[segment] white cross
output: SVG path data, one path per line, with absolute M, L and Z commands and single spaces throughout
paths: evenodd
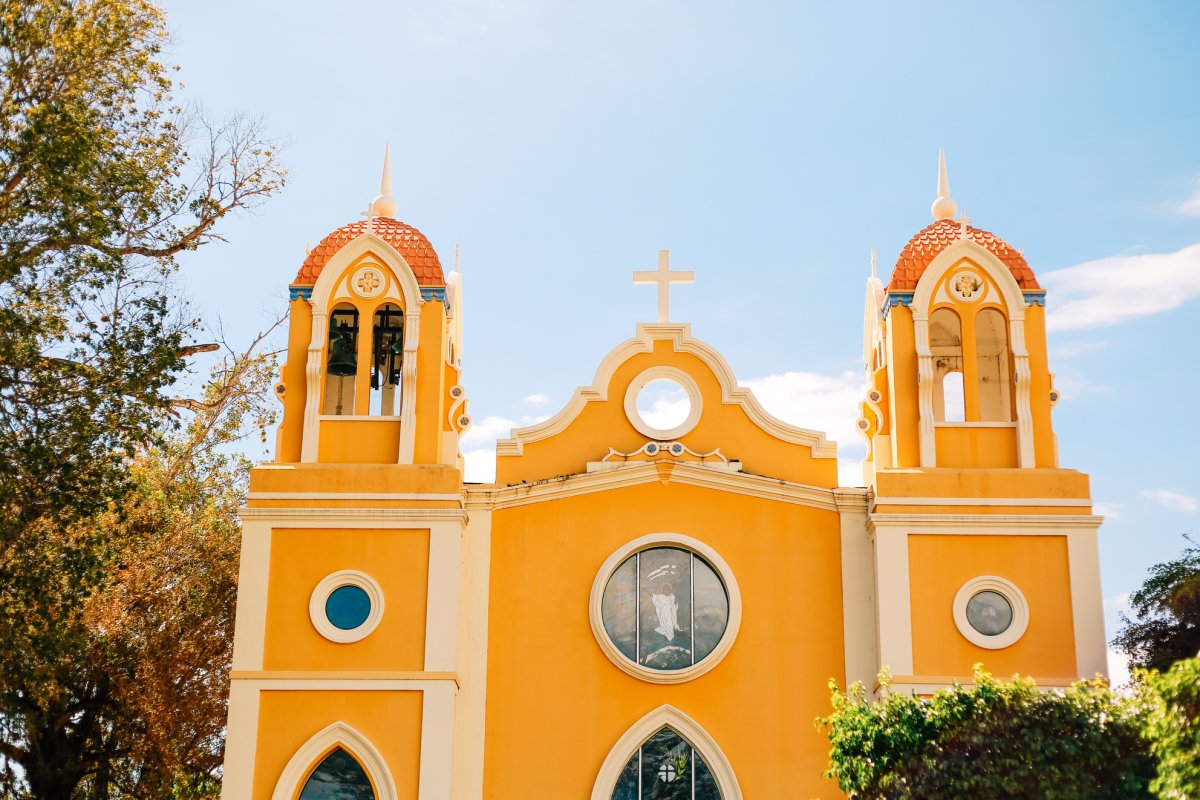
M 975 221 L 967 216 L 963 210 L 958 221 L 960 226 L 959 235 L 960 240 L 968 237 L 968 225 Z
M 374 212 L 370 206 L 365 212 L 360 212 L 360 216 L 366 217 L 367 222 L 365 232 L 368 234 L 374 234 L 374 219 L 379 216 L 379 215 Z
M 694 271 L 673 270 L 669 269 L 669 250 L 658 250 L 658 269 L 653 271 L 641 270 L 633 272 L 635 285 L 652 284 L 658 284 L 658 322 L 663 323 L 668 322 L 669 292 L 671 283 L 681 283 L 690 284 L 694 283 Z

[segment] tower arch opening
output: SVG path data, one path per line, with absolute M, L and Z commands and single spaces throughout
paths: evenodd
M 991 422 L 1012 422 L 1013 392 L 1012 369 L 1009 354 L 1008 329 L 1007 320 L 1002 312 L 994 308 L 986 308 L 979 311 L 975 318 L 976 348 L 975 369 L 978 388 L 978 421 Z
M 335 307 L 330 314 L 324 369 L 325 376 L 322 414 L 339 416 L 354 415 L 358 372 L 358 346 L 360 330 L 358 309 L 353 304 L 343 303 Z
M 962 324 L 958 314 L 952 309 L 943 307 L 934 310 L 930 317 L 929 328 L 930 349 L 934 366 L 933 401 L 935 422 L 957 422 L 966 421 L 963 389 L 963 357 Z

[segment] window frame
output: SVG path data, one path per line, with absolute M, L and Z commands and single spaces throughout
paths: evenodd
M 956 594 L 953 604 L 953 615 L 956 626 L 961 634 L 973 644 L 982 648 L 996 650 L 1006 648 L 1016 643 L 1026 632 L 1030 617 L 1029 605 L 1020 589 L 1012 582 L 998 576 L 987 575 L 974 578 L 963 584 Z M 977 594 L 985 591 L 992 591 L 1002 596 L 1010 604 L 1013 614 L 1012 622 L 1006 630 L 996 635 L 989 635 L 979 632 L 971 625 L 966 612 L 969 601 Z
M 369 636 L 379 624 L 384 612 L 384 595 L 377 582 L 367 574 L 356 570 L 342 570 L 326 575 L 314 588 L 309 599 L 309 614 L 311 623 L 320 635 L 333 642 L 340 644 L 357 642 Z M 370 611 L 365 621 L 357 627 L 349 630 L 338 628 L 327 617 L 325 611 L 326 602 L 331 593 L 342 586 L 354 586 L 361 589 L 368 595 L 371 605 Z
M 610 555 L 597 572 L 590 594 L 589 615 L 592 631 L 602 651 L 614 665 L 631 676 L 650 683 L 661 684 L 676 684 L 694 680 L 717 666 L 727 654 L 736 639 L 742 616 L 742 602 L 739 588 L 730 566 L 712 548 L 693 538 L 679 533 L 662 532 L 644 535 L 628 542 Z M 628 658 L 610 638 L 604 625 L 602 610 L 604 591 L 612 575 L 626 560 L 637 553 L 659 547 L 668 547 L 691 552 L 708 563 L 724 585 L 729 607 L 728 618 L 724 633 L 707 656 L 688 667 L 675 670 L 659 670 L 647 667 Z

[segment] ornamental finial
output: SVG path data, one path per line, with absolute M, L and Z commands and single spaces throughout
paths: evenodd
M 370 213 L 383 217 L 394 218 L 397 208 L 397 202 L 391 194 L 390 151 L 389 145 L 385 144 L 385 152 L 380 187 L 380 193 L 371 203 L 369 209 Z
M 938 194 L 930 209 L 935 220 L 952 219 L 957 211 L 957 205 L 950 195 L 944 150 L 940 148 L 939 153 Z

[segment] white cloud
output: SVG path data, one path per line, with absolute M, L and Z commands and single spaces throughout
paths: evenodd
M 550 401 L 550 397 L 543 393 L 535 393 L 526 396 L 519 401 L 524 405 L 534 405 L 532 406 L 544 405 Z
M 1103 598 L 1103 605 L 1106 610 L 1121 612 L 1127 612 L 1131 609 L 1130 604 L 1131 592 L 1123 592 Z
M 1046 273 L 1039 278 L 1054 298 L 1046 326 L 1052 331 L 1081 330 L 1111 326 L 1134 318 L 1151 315 L 1177 308 L 1200 294 L 1200 243 L 1171 253 L 1118 256 L 1093 261 Z
M 808 372 L 789 372 L 741 382 L 743 386 L 749 387 L 767 411 L 784 421 L 797 426 L 824 432 L 831 438 L 839 442 L 840 448 L 853 450 L 864 447 L 854 425 L 858 415 L 858 407 L 866 392 L 865 378 L 861 372 L 846 371 L 834 376 Z
M 1051 357 L 1052 361 L 1062 358 L 1070 358 L 1104 349 L 1108 346 L 1108 341 L 1090 338 L 1080 338 L 1061 343 L 1051 343 Z
M 1122 505 L 1117 503 L 1095 502 L 1093 505 L 1093 514 L 1103 516 L 1110 520 L 1121 519 L 1121 513 Z
M 508 437 L 513 428 L 535 424 L 549 418 L 545 416 L 523 416 L 517 419 L 494 416 L 488 416 L 473 423 L 460 441 L 460 446 L 464 459 L 464 480 L 469 482 L 490 483 L 495 481 L 495 448 L 497 439 Z
M 1198 186 L 1193 194 L 1179 205 L 1176 210 L 1180 215 L 1194 217 L 1200 217 L 1200 181 L 1198 181 Z
M 1139 494 L 1144 498 L 1174 511 L 1189 513 L 1193 513 L 1200 510 L 1200 502 L 1195 497 L 1163 489 L 1143 490 Z
M 1110 684 L 1114 689 L 1131 688 L 1132 679 L 1129 662 L 1125 655 L 1115 650 L 1107 650 L 1107 656 Z

